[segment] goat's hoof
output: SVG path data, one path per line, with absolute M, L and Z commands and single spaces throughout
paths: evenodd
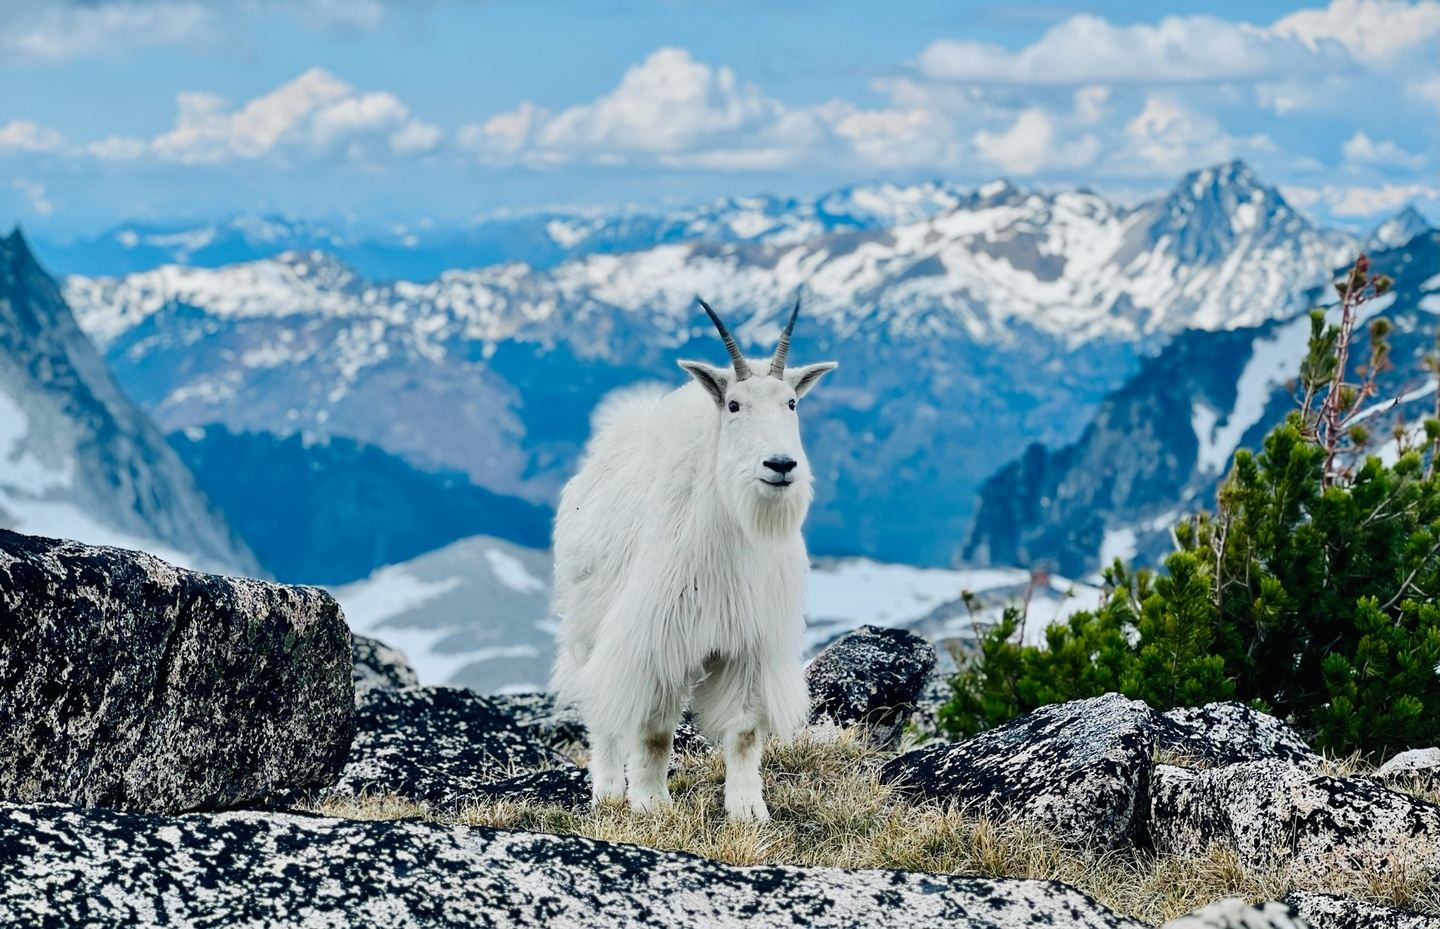
M 630 801 L 630 807 L 633 812 L 645 814 L 667 811 L 673 808 L 673 802 L 668 792 L 643 796 L 631 796 Z
M 727 816 L 731 821 L 764 823 L 770 821 L 770 816 L 767 806 L 760 797 L 739 799 L 727 799 L 726 804 Z
M 592 794 L 591 806 L 592 810 L 597 810 L 605 806 L 611 806 L 625 802 L 625 795 L 622 790 L 618 792 L 596 792 Z

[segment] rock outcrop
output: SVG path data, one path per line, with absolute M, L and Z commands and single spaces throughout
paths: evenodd
M 499 711 L 511 717 L 514 722 L 538 741 L 558 752 L 588 746 L 588 733 L 577 711 L 572 708 L 558 705 L 554 695 L 547 693 L 492 694 L 488 698 Z
M 1246 866 L 1261 873 L 1283 868 L 1298 881 L 1325 881 L 1337 873 L 1386 874 L 1402 868 L 1440 874 L 1440 807 L 1388 789 L 1369 779 L 1326 776 L 1278 760 L 1264 760 L 1199 771 L 1157 764 L 1150 785 L 1149 838 L 1159 850 L 1179 854 L 1200 854 L 1214 842 L 1235 849 Z
M 980 808 L 1038 823 L 1071 844 L 1080 846 L 1121 847 L 1136 837 L 1146 816 L 1145 798 L 1152 764 L 1154 712 L 1141 702 L 1110 694 L 1102 697 L 1045 707 L 960 743 L 929 746 L 898 756 L 882 767 L 882 780 L 926 798 Z
M 438 687 L 372 691 L 360 698 L 355 712 L 357 732 L 339 781 L 323 794 L 335 798 L 369 795 L 390 795 L 437 808 L 452 808 L 481 796 L 478 789 L 487 784 L 542 768 L 571 765 L 569 761 L 531 736 L 503 707 L 490 699 L 463 689 Z
M 896 742 L 905 722 L 914 709 L 937 660 L 933 645 L 910 631 L 866 625 L 842 636 L 817 655 L 805 669 L 812 702 L 810 723 L 828 723 L 845 727 L 860 725 L 869 728 L 877 742 L 884 744 Z
M 352 634 L 353 676 L 357 700 L 372 690 L 392 690 L 419 686 L 418 676 L 403 653 L 378 640 L 364 636 Z
M 102 926 L 243 927 L 335 926 L 410 929 L 435 926 L 503 926 L 509 929 L 605 929 L 609 927 L 767 927 L 939 929 L 1145 929 L 1068 887 L 1052 882 L 976 878 L 899 872 L 730 866 L 688 855 L 564 836 L 416 823 L 365 822 L 246 812 L 192 815 L 173 819 L 108 811 L 84 811 L 46 806 L 0 807 L 0 925 Z
M 593 800 L 588 770 L 574 765 L 567 765 L 527 773 L 475 786 L 466 799 L 476 803 L 501 801 L 559 807 L 575 813 L 590 809 Z
M 1319 765 L 1322 760 L 1294 730 L 1280 720 L 1236 702 L 1218 702 L 1202 706 L 1172 709 L 1162 714 L 1167 724 L 1162 724 L 1157 732 L 1157 745 L 1161 748 L 1212 765 L 1222 765 L 1267 759 L 1279 759 L 1299 766 L 1312 767 Z
M 1431 747 L 1411 750 L 1399 753 L 1388 760 L 1376 771 L 1376 776 L 1384 780 L 1399 781 L 1424 784 L 1428 786 L 1440 785 L 1440 748 Z
M 350 636 L 336 601 L 323 591 L 203 574 L 181 569 L 142 553 L 25 536 L 0 529 L 0 799 L 171 812 L 236 806 L 281 790 L 329 784 L 341 768 L 354 731 Z

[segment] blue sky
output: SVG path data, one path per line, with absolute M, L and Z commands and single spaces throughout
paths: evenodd
M 1119 3 L 822 2 L 812 0 L 575 3 L 564 0 L 83 0 L 0 0 L 0 218 L 49 234 L 84 234 L 126 219 L 187 220 L 254 211 L 378 223 L 459 222 L 485 213 L 550 206 L 657 205 L 763 191 L 802 196 L 855 180 L 944 178 L 973 183 L 1000 176 L 1042 187 L 1085 184 L 1126 198 L 1163 188 L 1187 168 L 1242 157 L 1301 206 L 1325 220 L 1362 225 L 1410 201 L 1440 219 L 1440 0 L 1333 0 L 1329 3 Z

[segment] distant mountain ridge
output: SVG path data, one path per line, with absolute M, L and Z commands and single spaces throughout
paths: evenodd
M 804 240 L 697 240 L 613 254 L 586 253 L 545 269 L 519 262 L 445 273 L 432 282 L 374 282 L 329 254 L 308 251 L 216 269 L 170 266 L 117 278 L 69 278 L 65 292 L 129 392 L 170 432 L 218 423 L 237 433 L 326 433 L 372 444 L 421 468 L 459 471 L 490 492 L 548 506 L 573 466 L 587 432 L 589 410 L 606 390 L 648 378 L 679 384 L 676 356 L 715 357 L 718 343 L 692 302 L 698 292 L 721 310 L 750 350 L 768 351 L 778 333 L 779 309 L 803 288 L 805 309 L 794 358 L 836 357 L 842 370 L 804 404 L 807 439 L 820 477 L 810 533 L 816 552 L 941 565 L 958 561 L 976 490 L 995 467 L 1035 441 L 1055 447 L 1075 440 L 1105 395 L 1135 372 L 1140 357 L 1184 329 L 1227 330 L 1292 315 L 1303 307 L 1303 288 L 1324 280 L 1356 247 L 1353 237 L 1313 227 L 1241 162 L 1191 172 L 1163 197 L 1125 208 L 1083 190 L 1043 194 L 998 182 L 964 193 L 943 188 L 850 191 L 838 202 L 899 219 L 887 228 L 822 232 Z M 775 228 L 802 229 L 804 216 Z
M 37 243 L 43 257 L 66 274 L 113 276 L 150 270 L 168 264 L 210 268 L 276 257 L 288 251 L 320 251 L 332 255 L 370 279 L 430 281 L 447 271 L 520 261 L 541 270 L 580 255 L 618 253 L 683 242 L 788 244 L 836 233 L 881 229 L 934 216 L 984 196 L 938 181 L 914 185 L 860 184 L 841 188 L 809 201 L 765 195 L 724 199 L 668 211 L 549 211 L 489 217 L 464 225 L 397 224 L 386 230 L 362 229 L 343 221 L 332 223 L 275 216 L 237 215 L 202 224 L 123 224 L 93 237 Z M 1009 185 L 999 181 L 991 188 L 1004 189 Z
M 209 570 L 261 575 L 261 567 L 197 488 L 195 481 L 147 418 L 124 397 L 96 350 L 76 324 L 54 280 L 36 262 L 19 230 L 0 238 L 0 525 L 22 532 L 139 548 Z
M 549 546 L 551 509 L 475 487 L 462 473 L 425 471 L 377 448 L 345 438 L 296 433 L 281 438 L 270 433 L 234 434 L 218 424 L 174 433 L 168 439 L 211 500 L 228 514 L 232 525 L 281 582 L 339 585 L 365 576 L 379 566 L 406 561 L 461 538 L 482 533 L 535 549 Z
M 963 556 L 979 564 L 1046 565 L 1079 577 L 1113 556 L 1137 557 L 1153 563 L 1170 548 L 1169 532 L 1177 520 L 1194 509 L 1214 509 L 1215 493 L 1238 447 L 1258 449 L 1265 434 L 1295 408 L 1294 385 L 1309 337 L 1308 315 L 1229 332 L 1187 332 L 1175 339 L 1105 400 L 1076 443 L 1050 449 L 1036 443 L 984 483 Z M 1429 230 L 1408 236 L 1401 247 L 1369 253 L 1374 267 L 1395 277 L 1393 292 L 1366 308 L 1392 321 L 1392 370 L 1384 375 L 1367 424 L 1379 455 L 1394 457 L 1391 427 L 1401 417 L 1412 427 L 1434 412 L 1435 384 L 1420 365 L 1423 355 L 1433 349 L 1440 326 L 1440 232 Z M 1334 302 L 1329 286 L 1309 291 L 1308 301 L 1318 305 Z

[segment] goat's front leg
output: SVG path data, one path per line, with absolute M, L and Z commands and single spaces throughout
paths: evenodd
M 629 782 L 629 800 L 632 810 L 639 812 L 650 812 L 668 808 L 672 803 L 668 788 L 668 773 L 674 732 L 649 728 L 641 734 L 640 743 L 631 756 Z
M 765 709 L 767 694 L 774 688 L 764 674 L 765 669 L 745 660 L 727 659 L 714 661 L 707 669 L 710 673 L 697 687 L 694 694 L 694 704 L 703 730 L 718 742 L 724 755 L 726 774 L 724 794 L 726 811 L 729 819 L 743 821 L 767 821 L 769 813 L 763 798 L 760 764 L 770 718 Z M 799 686 L 803 693 L 803 677 Z M 778 693 L 785 695 L 783 687 Z
M 765 822 L 771 818 L 763 797 L 760 764 L 765 735 L 759 728 L 751 727 L 727 733 L 723 740 L 723 747 L 726 773 L 724 793 L 727 816 L 732 820 Z
M 589 769 L 592 789 L 592 804 L 597 807 L 610 800 L 624 798 L 626 790 L 623 741 L 620 737 L 609 733 L 592 732 L 591 738 L 592 744 Z
M 669 808 L 672 803 L 668 788 L 668 775 L 672 751 L 674 731 L 681 711 L 679 701 L 665 700 L 646 716 L 632 748 L 628 770 L 629 788 L 628 794 L 631 808 L 638 812 L 649 812 Z

